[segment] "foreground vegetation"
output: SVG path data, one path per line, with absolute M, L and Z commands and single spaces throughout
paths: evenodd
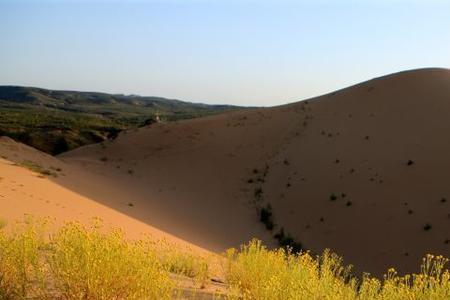
M 427 255 L 423 260 L 420 274 L 398 276 L 394 269 L 389 269 L 383 280 L 376 279 L 366 275 L 360 280 L 351 276 L 350 267 L 343 265 L 340 257 L 327 250 L 320 256 L 312 257 L 308 252 L 293 254 L 283 249 L 269 250 L 256 240 L 242 247 L 240 251 L 228 250 L 228 268 L 226 273 L 227 281 L 235 292 L 236 298 L 251 299 L 323 299 L 350 300 L 354 299 L 369 300 L 391 300 L 450 299 L 450 271 L 444 267 L 448 259 L 438 256 Z
M 107 230 L 98 219 L 88 228 L 76 222 L 69 222 L 55 231 L 47 220 L 37 220 L 29 218 L 24 222 L 15 224 L 9 229 L 0 230 L 0 299 L 172 299 L 177 293 L 175 282 L 170 278 L 170 272 L 188 276 L 200 282 L 207 276 L 204 259 L 191 254 L 187 250 L 178 252 L 174 249 L 168 251 L 168 244 L 162 240 L 157 243 L 149 239 L 130 241 L 125 239 L 123 231 L 117 229 Z
M 296 254 L 284 249 L 270 250 L 263 246 L 260 241 L 255 240 L 244 246 L 240 250 L 230 249 L 223 258 L 201 257 L 185 249 L 177 249 L 169 243 L 146 238 L 136 241 L 128 241 L 120 229 L 107 230 L 98 219 L 89 227 L 71 221 L 56 229 L 46 220 L 28 219 L 24 222 L 9 225 L 0 230 L 0 299 L 169 299 L 177 297 L 179 289 L 170 274 L 175 273 L 193 278 L 200 290 L 207 285 L 212 275 L 211 270 L 218 265 L 223 266 L 222 275 L 229 288 L 225 296 L 215 295 L 216 299 L 222 298 L 237 299 L 374 299 L 450 299 L 450 274 L 446 266 L 448 260 L 442 257 L 428 255 L 424 260 L 419 274 L 400 276 L 391 268 L 382 280 L 365 275 L 361 280 L 351 276 L 350 268 L 343 265 L 340 257 L 328 251 L 315 258 L 307 252 Z
M 5 135 L 49 154 L 58 154 L 86 144 L 95 143 L 115 138 L 120 131 L 135 128 L 152 122 L 158 113 L 163 120 L 169 121 L 192 118 L 213 114 L 238 108 L 233 106 L 221 105 L 209 105 L 192 103 L 156 97 L 143 97 L 135 95 L 115 95 L 102 93 L 67 91 L 56 91 L 37 88 L 10 86 L 0 86 L 0 136 Z

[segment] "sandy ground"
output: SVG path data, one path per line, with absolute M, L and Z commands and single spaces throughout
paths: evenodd
M 68 165 L 58 159 L 22 144 L 17 143 L 6 137 L 0 137 L 0 219 L 10 223 L 23 220 L 27 215 L 38 217 L 49 217 L 58 225 L 65 221 L 79 221 L 87 225 L 92 224 L 93 218 L 100 218 L 104 223 L 106 228 L 111 227 L 118 227 L 125 230 L 129 238 L 135 239 L 145 236 L 150 236 L 156 239 L 164 239 L 181 247 L 185 247 L 201 253 L 209 253 L 209 252 L 186 241 L 166 233 L 138 220 L 129 217 L 126 213 L 122 213 L 65 187 L 63 183 L 74 178 L 84 178 L 88 181 L 98 184 L 102 181 L 94 174 L 89 174 L 75 166 Z M 51 171 L 54 175 L 44 176 L 18 164 L 27 161 L 31 161 L 41 166 L 45 170 Z M 129 209 L 134 208 L 127 205 Z
M 281 227 L 314 253 L 329 247 L 356 266 L 357 271 L 367 271 L 378 275 L 394 264 L 401 271 L 418 271 L 419 260 L 426 252 L 450 256 L 450 189 L 447 173 L 450 168 L 450 141 L 447 136 L 450 125 L 450 70 L 427 69 L 396 74 L 376 79 L 333 93 L 309 100 L 273 108 L 247 110 L 198 119 L 155 125 L 121 133 L 116 140 L 80 148 L 54 158 L 46 156 L 24 146 L 4 139 L 0 145 L 0 154 L 9 157 L 0 162 L 0 189 L 2 214 L 9 219 L 29 211 L 72 218 L 96 215 L 136 233 L 144 229 L 179 238 L 211 251 L 222 251 L 257 236 L 270 246 L 277 245 L 272 235 L 259 221 L 253 204 L 256 190 L 261 189 L 262 202 L 271 204 L 277 229 Z M 42 179 L 8 163 L 24 159 L 41 160 L 48 165 L 60 165 L 64 176 Z M 432 226 L 429 230 L 423 230 L 427 222 Z

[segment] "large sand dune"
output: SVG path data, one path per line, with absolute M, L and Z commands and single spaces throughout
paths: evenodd
M 260 205 L 270 203 L 277 228 L 281 226 L 308 249 L 318 253 L 328 247 L 344 256 L 346 262 L 355 264 L 358 270 L 379 274 L 394 264 L 402 271 L 417 271 L 420 257 L 429 252 L 450 256 L 450 182 L 447 175 L 450 169 L 450 70 L 426 69 L 400 73 L 376 79 L 313 99 L 279 107 L 247 110 L 192 120 L 152 125 L 138 130 L 123 132 L 115 141 L 83 147 L 53 158 L 71 172 L 52 180 L 62 189 L 105 208 L 118 216 L 126 216 L 133 222 L 141 222 L 210 250 L 220 251 L 258 237 L 270 245 L 277 245 L 272 234 L 259 222 L 254 203 L 258 194 Z M 66 205 L 72 205 L 74 214 L 79 206 L 68 198 Z M 49 209 L 49 214 L 61 212 Z

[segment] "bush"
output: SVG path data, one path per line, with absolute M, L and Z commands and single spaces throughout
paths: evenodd
M 298 242 L 297 242 L 292 238 L 290 234 L 285 234 L 284 228 L 282 226 L 279 231 L 279 232 L 274 235 L 274 238 L 277 239 L 280 246 L 294 253 L 298 253 L 298 252 L 302 251 L 302 244 Z
M 260 221 L 265 225 L 266 229 L 271 230 L 274 228 L 274 224 L 272 218 L 272 209 L 270 204 L 267 204 L 267 206 L 260 209 Z
M 256 187 L 258 188 L 255 188 L 254 192 L 254 196 L 257 201 L 258 199 L 258 201 L 262 199 L 262 197 L 263 191 L 261 187 Z
M 57 298 L 68 299 L 170 299 L 174 285 L 153 249 L 146 243 L 142 241 L 132 242 L 126 240 L 122 231 L 118 230 L 106 231 L 98 221 L 94 226 L 87 228 L 77 223 L 67 223 L 47 240 L 43 240 L 44 223 L 27 222 L 23 225 L 17 225 L 10 235 L 0 230 L 0 299 L 22 299 L 26 298 L 51 299 Z
M 320 255 L 314 258 L 307 252 L 295 254 L 282 249 L 270 250 L 263 246 L 260 241 L 254 240 L 239 250 L 233 249 L 227 250 L 227 263 L 226 278 L 235 294 L 237 299 L 293 300 L 299 299 L 368 300 L 438 299 L 450 299 L 450 272 L 444 266 L 449 261 L 441 256 L 427 255 L 423 260 L 420 273 L 411 275 L 399 276 L 394 269 L 389 269 L 383 280 L 376 279 L 366 274 L 359 280 L 351 275 L 351 266 L 344 266 L 342 258 L 326 250 Z
M 210 266 L 209 262 L 212 258 L 203 257 L 193 253 L 191 249 L 187 248 L 181 250 L 163 240 L 159 240 L 152 248 L 157 249 L 158 257 L 165 270 L 171 273 L 182 275 L 186 276 L 194 280 L 195 284 L 200 287 L 205 287 L 206 284 L 210 276 Z
M 432 229 L 432 225 L 430 223 L 426 223 L 423 227 L 424 230 L 427 231 L 428 231 Z
M 56 155 L 67 151 L 70 150 L 69 144 L 68 144 L 66 139 L 62 136 L 58 138 L 53 146 L 52 153 L 52 155 Z
M 170 299 L 172 284 L 167 274 L 164 273 L 155 253 L 142 242 L 127 242 L 122 231 L 114 230 L 108 233 L 102 233 L 98 225 L 88 229 L 77 223 L 67 223 L 57 234 L 53 236 L 51 245 L 52 251 L 49 257 L 49 264 L 57 289 L 62 292 L 65 298 L 74 299 Z
M 42 238 L 42 234 L 35 228 L 43 228 L 40 223 L 38 227 L 28 219 L 27 222 L 17 226 L 13 232 L 14 236 L 8 236 L 0 229 L 0 299 L 22 299 L 31 296 L 42 296 L 43 288 L 42 284 L 44 275 L 41 269 L 41 263 L 39 255 L 39 250 L 44 243 Z

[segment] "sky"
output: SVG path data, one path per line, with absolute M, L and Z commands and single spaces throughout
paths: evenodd
M 327 1 L 201 0 L 130 1 L 104 0 L 85 1 L 79 0 L 42 1 L 34 0 L 0 0 L 0 85 L 24 85 L 54 89 L 77 90 L 166 97 L 204 103 L 267 106 L 289 103 L 316 96 L 376 77 L 404 70 L 427 67 L 450 68 L 450 1 L 362 0 Z

